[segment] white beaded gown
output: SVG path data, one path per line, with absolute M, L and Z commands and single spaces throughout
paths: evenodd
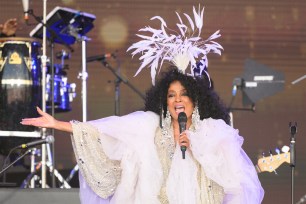
M 226 124 L 223 120 L 205 119 L 198 122 L 196 129 L 193 125 L 187 132 L 190 142 L 190 149 L 186 153 L 186 159 L 183 160 L 179 146 L 174 143 L 172 128 L 159 128 L 159 116 L 152 112 L 139 111 L 121 117 L 113 116 L 84 123 L 71 121 L 73 129 L 72 140 L 74 150 L 80 170 L 80 195 L 81 203 L 106 204 L 209 204 L 257 204 L 262 202 L 264 193 L 253 165 L 249 158 L 241 147 L 243 140 L 236 130 Z

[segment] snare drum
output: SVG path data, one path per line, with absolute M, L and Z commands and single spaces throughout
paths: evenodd
M 0 38 L 0 136 L 27 137 L 40 137 L 37 128 L 29 126 L 24 126 L 20 124 L 21 118 L 34 117 L 38 116 L 36 109 L 36 106 L 40 106 L 41 102 L 41 64 L 38 55 L 40 44 L 37 42 L 29 38 Z M 3 145 L 3 144 L 0 140 L 0 144 Z

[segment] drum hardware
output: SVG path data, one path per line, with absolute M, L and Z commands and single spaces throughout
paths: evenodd
M 62 44 L 68 48 L 72 53 L 73 51 L 70 45 L 73 44 L 66 39 L 66 34 L 62 35 L 63 33 L 58 29 L 66 28 L 67 26 L 66 18 L 64 16 L 60 16 L 58 9 L 55 9 L 48 14 L 47 17 L 46 10 L 47 0 L 43 0 L 43 19 L 35 15 L 32 9 L 28 9 L 27 13 L 35 18 L 35 20 L 39 23 L 30 34 L 29 36 L 43 39 L 43 54 L 41 59 L 42 61 L 42 95 L 44 96 L 46 95 L 45 91 L 46 77 L 47 64 L 46 47 L 47 37 L 51 43 L 51 67 L 53 67 L 53 53 L 54 43 L 58 43 Z M 46 169 L 44 165 L 42 168 L 42 183 L 43 183 L 42 187 L 44 188 L 44 183 L 46 183 Z M 45 97 L 42 97 L 42 110 L 45 111 L 47 110 Z M 51 103 L 51 113 L 54 117 L 54 103 L 52 98 Z M 43 144 L 42 146 L 43 150 L 42 155 L 42 160 L 45 160 L 45 148 Z M 51 84 L 51 95 L 53 95 L 54 86 L 52 81 Z M 45 137 L 45 128 L 42 132 L 42 137 Z M 63 23 L 65 24 L 59 27 L 59 23 Z M 51 73 L 52 79 L 54 78 L 53 72 Z M 52 130 L 52 134 L 54 134 L 54 130 Z M 85 33 L 84 30 L 80 31 Z M 59 19 L 53 19 L 57 17 Z M 54 174 L 53 176 L 53 182 L 54 180 Z M 55 23 L 56 25 L 52 24 Z
M 86 80 L 88 75 L 86 71 L 86 43 L 89 39 L 84 35 L 88 32 L 94 27 L 93 22 L 96 17 L 92 14 L 82 12 L 68 8 L 60 7 L 56 7 L 47 15 L 45 24 L 48 28 L 46 35 L 50 37 L 53 32 L 57 34 L 53 38 L 53 42 L 63 44 L 69 45 L 73 44 L 77 41 L 82 43 L 82 71 L 79 75 L 82 80 L 82 91 L 83 117 L 83 121 L 87 121 L 86 100 Z M 38 38 L 43 38 L 43 25 L 39 24 L 30 32 L 30 36 Z
M 83 121 L 87 120 L 86 113 L 87 115 L 86 105 L 86 81 L 87 77 L 86 66 L 86 43 L 89 39 L 84 35 L 88 32 L 93 28 L 93 22 L 96 18 L 94 15 L 82 12 L 67 8 L 58 7 L 54 8 L 46 17 L 46 0 L 44 0 L 44 17 L 43 23 L 38 24 L 30 33 L 30 36 L 38 38 L 43 39 L 43 47 L 45 48 L 46 42 L 46 38 L 52 36 L 52 43 L 58 43 L 63 44 L 68 47 L 70 51 L 73 51 L 69 45 L 73 44 L 77 40 L 78 42 L 82 42 L 82 72 L 80 75 L 82 79 L 82 99 Z M 43 65 L 43 83 L 45 86 L 46 80 L 46 73 L 47 67 L 44 60 L 46 60 L 45 50 L 44 48 L 42 63 Z M 74 94 L 75 85 L 71 85 L 64 90 L 68 90 L 68 100 L 73 98 Z M 43 165 L 42 170 L 42 186 L 44 189 L 46 182 L 45 176 L 47 170 L 43 169 L 45 165 Z M 42 146 L 43 151 L 42 154 L 42 162 L 45 163 L 45 156 L 44 152 L 45 148 Z M 54 84 L 51 80 L 51 93 L 53 93 L 54 88 Z M 51 52 L 51 67 L 53 67 L 53 52 Z M 52 114 L 54 114 L 54 101 L 50 100 L 53 101 L 51 105 L 52 109 Z M 46 90 L 43 86 L 43 96 L 46 96 Z M 43 111 L 46 111 L 46 103 L 43 103 Z M 35 17 L 32 10 L 28 13 Z M 55 76 L 51 74 L 53 80 Z M 54 171 L 52 180 L 54 181 Z M 54 130 L 52 130 L 52 134 L 54 134 Z M 72 36 L 72 31 L 74 33 Z M 37 19 L 39 22 L 41 21 Z
M 50 110 L 53 106 L 54 108 L 54 112 L 63 112 L 70 111 L 71 109 L 70 104 L 76 96 L 76 92 L 75 91 L 76 85 L 73 83 L 68 83 L 67 72 L 65 71 L 69 69 L 69 65 L 65 64 L 65 59 L 69 59 L 70 55 L 70 54 L 63 50 L 61 52 L 56 54 L 57 58 L 60 56 L 61 62 L 61 64 L 54 64 L 53 69 L 52 71 L 51 66 L 50 64 L 48 67 L 46 79 L 47 82 L 46 87 L 46 97 L 47 109 Z M 54 75 L 52 78 L 52 72 L 53 71 Z M 52 92 L 52 84 L 53 86 L 53 95 Z M 52 104 L 52 99 L 54 103 L 54 105 L 52 105 Z
M 62 64 L 63 66 L 63 61 L 66 59 L 70 59 L 71 56 L 72 55 L 64 50 L 61 51 L 56 53 L 56 57 L 57 59 L 61 59 L 62 60 Z
M 36 162 L 35 159 L 36 156 L 40 157 L 41 153 L 40 149 L 33 148 L 36 149 L 32 151 L 31 156 L 31 172 L 22 183 L 20 187 L 21 188 L 35 188 L 41 185 L 42 181 L 37 172 L 41 169 L 42 165 L 42 161 Z M 54 168 L 52 159 L 52 155 L 50 147 L 50 144 L 47 144 L 47 153 L 48 161 L 47 159 L 46 165 L 51 175 L 54 172 L 55 179 L 56 177 L 59 183 L 60 187 L 60 188 L 64 188 L 68 189 L 71 188 L 71 187 L 62 176 L 58 171 L 58 170 Z M 50 187 L 47 183 L 46 186 L 48 188 Z

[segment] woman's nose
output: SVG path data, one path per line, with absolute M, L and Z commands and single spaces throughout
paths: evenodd
M 181 100 L 181 96 L 179 95 L 177 95 L 175 99 L 176 102 L 180 102 Z

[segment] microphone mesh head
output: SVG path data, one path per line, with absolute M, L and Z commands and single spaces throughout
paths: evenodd
M 55 139 L 54 138 L 52 135 L 50 135 L 46 137 L 46 142 L 50 144 L 54 142 Z
M 178 116 L 178 120 L 179 124 L 181 122 L 187 122 L 187 117 L 185 112 L 180 112 Z

